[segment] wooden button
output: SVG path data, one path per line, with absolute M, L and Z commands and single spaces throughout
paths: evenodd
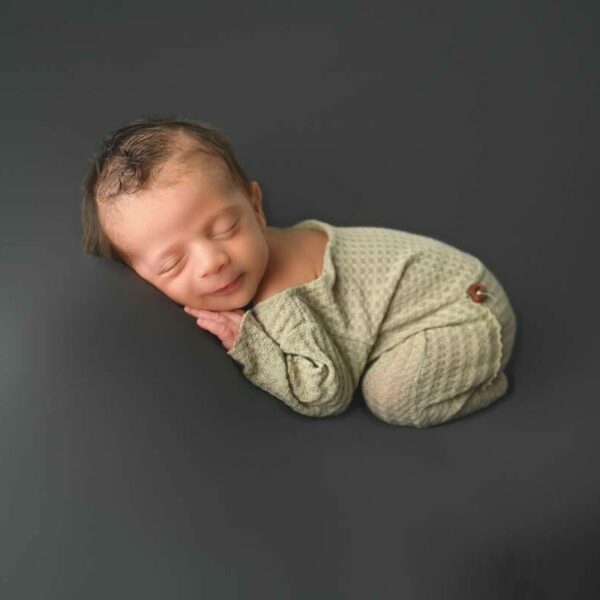
M 467 289 L 468 293 L 472 300 L 479 303 L 484 302 L 487 298 L 487 288 L 481 284 L 473 284 Z

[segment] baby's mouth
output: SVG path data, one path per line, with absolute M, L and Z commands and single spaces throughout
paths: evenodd
M 213 292 L 211 293 L 216 294 L 224 294 L 234 290 L 238 286 L 239 282 L 243 275 L 244 274 L 240 274 L 236 279 L 226 286 L 220 289 Z

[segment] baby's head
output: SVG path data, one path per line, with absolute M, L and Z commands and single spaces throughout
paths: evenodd
M 85 181 L 82 202 L 82 249 L 88 253 L 124 264 L 180 305 L 216 311 L 237 309 L 246 306 L 255 295 L 269 262 L 270 232 L 262 207 L 262 193 L 257 181 L 249 181 L 226 138 L 212 125 L 194 121 L 170 118 L 148 117 L 129 123 L 114 131 L 104 140 L 99 155 L 94 158 Z M 226 294 L 213 293 L 239 277 L 234 290 Z

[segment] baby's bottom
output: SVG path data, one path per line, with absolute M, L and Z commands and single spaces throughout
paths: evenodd
M 416 333 L 380 356 L 366 369 L 362 380 L 362 389 L 366 404 L 376 417 L 391 424 L 418 427 L 428 427 L 461 417 L 484 408 L 505 394 L 508 388 L 508 380 L 504 371 L 513 349 L 516 331 L 516 320 L 514 312 L 502 287 L 493 274 L 487 268 L 480 279 L 474 283 L 482 284 L 494 296 L 477 303 L 466 293 L 463 301 L 470 306 L 460 305 L 461 310 L 473 311 L 473 319 L 463 323 L 429 328 Z

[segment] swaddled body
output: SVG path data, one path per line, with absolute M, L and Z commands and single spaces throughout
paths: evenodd
M 322 229 L 328 236 L 321 275 L 307 283 L 286 289 L 257 303 L 244 314 L 238 337 L 227 354 L 241 365 L 245 376 L 301 414 L 317 417 L 339 414 L 347 408 L 362 377 L 361 389 L 369 409 L 379 418 L 391 424 L 425 427 L 451 420 L 487 406 L 506 392 L 508 384 L 504 369 L 510 357 L 515 340 L 516 318 L 506 293 L 491 271 L 472 255 L 439 241 L 422 235 L 379 227 L 337 227 L 311 218 L 294 225 L 291 229 Z
M 450 420 L 488 405 L 505 393 L 508 383 L 504 370 L 513 348 L 516 325 L 515 314 L 501 285 L 478 259 L 447 244 L 421 235 L 379 227 L 337 227 L 311 218 L 284 230 L 267 226 L 259 183 L 248 178 L 226 138 L 212 124 L 151 116 L 124 125 L 104 140 L 100 155 L 89 167 L 82 205 L 83 247 L 92 254 L 120 261 L 196 318 L 198 326 L 218 336 L 230 357 L 240 363 L 247 378 L 302 414 L 321 417 L 345 411 L 361 379 L 364 398 L 374 414 L 388 423 L 422 427 Z

